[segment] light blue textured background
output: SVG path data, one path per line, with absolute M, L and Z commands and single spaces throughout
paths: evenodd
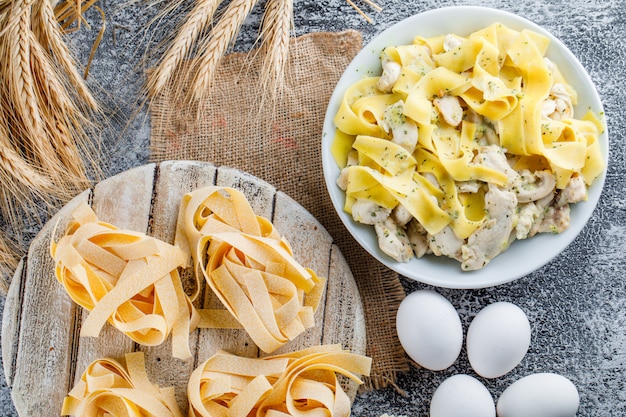
M 421 1 L 380 0 L 383 11 L 377 14 L 363 3 L 357 2 L 375 21 L 367 24 L 344 0 L 295 0 L 295 35 L 316 31 L 338 31 L 353 29 L 362 31 L 365 44 L 375 35 L 399 20 L 428 9 L 454 5 L 482 5 L 510 11 L 541 25 L 563 41 L 579 59 L 594 81 L 604 103 L 610 135 L 610 157 L 606 186 L 598 206 L 590 222 L 573 244 L 558 258 L 538 271 L 511 284 L 480 290 L 437 290 L 449 299 L 458 310 L 466 331 L 471 320 L 482 307 L 497 301 L 512 301 L 528 314 L 532 330 L 531 348 L 521 364 L 513 372 L 494 380 L 483 380 L 495 400 L 508 385 L 521 377 L 534 372 L 556 372 L 569 378 L 579 390 L 581 401 L 578 416 L 593 417 L 626 416 L 626 252 L 625 170 L 626 108 L 626 1 L 615 0 L 593 1 L 580 0 L 560 1 Z M 149 162 L 149 121 L 145 112 L 136 112 L 137 89 L 140 83 L 141 53 L 146 41 L 141 30 L 157 9 L 147 9 L 141 1 L 134 5 L 120 6 L 124 1 L 99 1 L 107 16 L 107 29 L 91 68 L 90 83 L 100 97 L 112 111 L 110 125 L 103 132 L 105 149 L 111 156 L 110 175 Z M 408 394 L 404 396 L 392 387 L 359 396 L 353 408 L 353 416 L 377 417 L 384 413 L 417 417 L 427 415 L 430 399 L 437 386 L 447 377 L 459 373 L 472 373 L 463 350 L 458 361 L 447 371 L 435 372 L 414 369 L 398 379 L 397 386 Z M 93 9 L 87 16 L 92 25 L 91 30 L 84 28 L 70 36 L 84 64 L 99 27 L 99 16 Z M 248 50 L 256 38 L 263 0 L 249 18 L 236 45 L 236 50 Z M 0 416 L 17 417 L 4 376 L 0 372 Z M 426 287 L 415 282 L 403 281 L 408 292 Z M 34 236 L 38 229 L 34 225 L 27 236 Z M 4 297 L 0 297 L 0 308 L 4 307 Z M 160 31 L 152 34 L 157 42 Z

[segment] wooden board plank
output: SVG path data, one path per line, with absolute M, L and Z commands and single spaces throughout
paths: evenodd
M 217 168 L 207 163 L 191 161 L 168 161 L 157 165 L 151 164 L 125 172 L 99 183 L 92 192 L 87 190 L 60 210 L 33 241 L 28 256 L 23 262 L 23 273 L 15 273 L 5 307 L 2 331 L 2 351 L 8 383 L 10 387 L 19 416 L 58 415 L 64 397 L 88 364 L 94 359 L 107 356 L 120 359 L 124 353 L 140 350 L 145 353 L 148 374 L 153 382 L 161 386 L 174 386 L 183 412 L 187 409 L 186 383 L 193 369 L 220 349 L 251 357 L 264 356 L 243 330 L 200 329 L 189 334 L 193 357 L 185 362 L 171 357 L 171 340 L 159 346 L 140 347 L 110 326 L 105 326 L 99 338 L 79 338 L 80 324 L 88 313 L 72 302 L 54 276 L 54 264 L 49 254 L 49 245 L 54 225 L 60 219 L 58 235 L 63 230 L 73 208 L 81 201 L 90 201 L 99 218 L 120 227 L 148 233 L 173 244 L 180 199 L 184 193 L 208 185 L 230 186 L 240 190 L 247 196 L 256 214 L 269 218 L 290 243 L 299 262 L 328 278 L 325 298 L 316 315 L 317 326 L 289 343 L 281 352 L 324 343 L 338 343 L 356 353 L 365 354 L 365 327 L 360 297 L 349 268 L 329 235 L 311 215 L 293 200 L 267 183 L 246 173 L 226 167 Z M 224 308 L 205 284 L 201 282 L 201 295 L 195 303 L 197 307 Z M 187 269 L 182 275 L 186 291 L 190 294 L 194 289 Z M 348 393 L 354 398 L 356 386 L 347 384 Z
M 149 164 L 128 171 L 122 175 L 115 176 L 96 185 L 93 192 L 92 207 L 100 220 L 113 224 L 120 228 L 145 233 L 148 228 L 152 194 L 155 165 Z M 108 325 L 103 328 L 99 337 L 79 337 L 79 333 L 73 335 L 76 339 L 73 344 L 77 351 L 76 355 L 74 384 L 81 378 L 82 372 L 91 362 L 97 359 L 107 357 L 122 357 L 125 353 L 133 351 L 134 342 L 113 327 Z M 86 320 L 89 312 L 81 308 L 80 322 Z
M 14 274 L 16 276 L 20 278 L 17 285 L 10 286 L 6 296 L 2 322 L 2 337 L 1 341 L 2 349 L 2 355 L 5 359 L 3 362 L 4 373 L 8 386 L 12 385 L 14 365 L 12 362 L 16 356 L 17 352 L 17 342 L 19 335 L 20 314 L 21 294 L 22 288 L 21 284 L 24 281 L 22 277 L 25 272 L 24 264 L 25 259 L 21 259 Z M 7 362 L 6 358 L 10 358 L 11 362 Z
M 176 227 L 180 202 L 184 194 L 198 188 L 214 184 L 217 171 L 215 167 L 202 163 L 170 161 L 161 163 L 159 167 L 155 188 L 150 235 L 170 243 L 174 243 Z M 200 331 L 196 330 L 190 334 L 189 343 L 192 350 L 193 357 L 185 361 L 171 357 L 171 338 L 160 346 L 148 347 L 139 346 L 139 350 L 145 352 L 146 367 L 150 370 L 158 369 L 158 379 L 161 386 L 175 386 L 177 401 L 182 412 L 186 414 L 187 405 L 186 396 L 187 380 L 195 366 L 195 360 L 196 348 Z M 189 294 L 193 292 L 189 285 L 192 281 L 192 267 L 181 277 Z M 148 376 L 153 377 L 154 371 Z
M 30 246 L 25 265 L 26 271 L 21 277 L 23 290 L 20 302 L 20 324 L 15 358 L 3 358 L 3 360 L 14 361 L 12 395 L 16 408 L 21 416 L 60 415 L 63 398 L 73 379 L 71 373 L 73 365 L 72 357 L 73 349 L 72 344 L 77 308 L 54 277 L 54 263 L 49 254 L 49 247 L 55 225 L 59 220 L 59 227 L 65 227 L 63 213 L 57 213 L 42 229 Z M 64 207 L 64 210 L 72 210 L 80 202 L 88 199 L 90 194 L 87 190 Z M 12 281 L 11 286 L 18 284 Z

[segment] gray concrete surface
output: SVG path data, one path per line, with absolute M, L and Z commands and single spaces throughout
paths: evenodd
M 381 0 L 382 13 L 371 13 L 374 23 L 368 24 L 343 0 L 295 0 L 295 33 L 299 35 L 313 31 L 338 31 L 355 28 L 363 33 L 365 42 L 390 25 L 420 11 L 450 5 L 484 5 L 511 11 L 540 24 L 563 41 L 580 60 L 595 82 L 604 104 L 610 133 L 610 157 L 606 186 L 597 209 L 588 225 L 572 245 L 557 259 L 536 272 L 511 284 L 480 290 L 440 290 L 459 311 L 465 328 L 481 308 L 494 301 L 512 301 L 528 314 L 532 329 L 531 349 L 521 363 L 513 372 L 494 380 L 483 380 L 495 399 L 510 383 L 532 372 L 557 372 L 571 379 L 579 390 L 581 401 L 578 416 L 593 417 L 626 416 L 626 260 L 626 211 L 623 197 L 625 193 L 626 121 L 624 111 L 626 104 L 626 0 L 519 1 L 506 0 L 494 1 Z M 139 2 L 133 5 L 101 0 L 100 4 L 107 13 L 107 30 L 92 66 L 90 82 L 112 111 L 109 126 L 102 130 L 104 148 L 111 156 L 109 171 L 111 175 L 147 162 L 149 157 L 149 120 L 144 111 L 137 112 L 136 94 L 141 77 L 141 54 L 147 42 L 141 29 L 155 12 Z M 359 396 L 353 408 L 353 416 L 377 417 L 384 413 L 411 416 L 427 416 L 430 399 L 437 386 L 447 377 L 457 373 L 471 373 L 464 349 L 458 361 L 447 371 L 435 372 L 414 369 L 399 378 L 397 385 L 406 395 L 391 387 Z M 75 33 L 70 36 L 84 63 L 99 26 L 99 15 L 94 11 L 87 15 L 93 27 Z M 261 9 L 257 6 L 248 20 L 236 45 L 236 50 L 247 50 L 255 39 Z M 4 376 L 0 374 L 0 416 L 17 417 Z M 408 291 L 425 287 L 419 283 L 403 281 Z M 162 31 L 152 35 L 157 42 Z M 5 300 L 0 296 L 0 309 Z

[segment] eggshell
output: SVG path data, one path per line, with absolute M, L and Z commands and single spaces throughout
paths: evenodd
M 402 346 L 408 355 L 417 363 L 427 369 L 437 371 L 448 368 L 457 358 L 461 351 L 463 340 L 463 331 L 459 315 L 451 303 L 439 293 L 429 290 L 418 290 L 408 295 L 401 303 L 397 311 L 396 324 L 398 336 Z
M 552 373 L 539 373 L 529 375 L 518 380 L 505 389 L 498 400 L 497 407 L 497 416 L 502 417 L 574 417 L 579 407 L 580 398 L 575 385 L 568 379 L 560 375 Z
M 468 359 L 473 370 L 479 375 L 485 378 L 497 378 L 509 372 L 519 364 L 527 352 L 531 342 L 531 328 L 526 314 L 517 306 L 508 302 L 498 302 L 487 306 L 480 311 L 472 321 L 468 329 L 466 342 Z
M 430 417 L 495 417 L 496 413 L 494 402 L 487 388 L 478 380 L 468 375 L 462 374 L 457 374 L 445 380 L 437 389 L 433 395 L 430 406 Z

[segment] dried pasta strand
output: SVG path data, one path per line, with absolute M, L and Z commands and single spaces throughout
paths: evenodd
M 317 276 L 314 271 L 301 265 L 295 260 L 289 243 L 281 236 L 269 220 L 255 214 L 242 192 L 232 188 L 212 186 L 199 189 L 184 196 L 179 213 L 176 238 L 176 244 L 188 253 L 193 262 L 197 277 L 203 277 L 231 315 L 240 323 L 260 349 L 267 353 L 271 353 L 315 324 L 314 316 L 323 295 L 326 280 Z
M 189 345 L 189 332 L 196 328 L 200 320 L 199 314 L 183 290 L 178 270 L 185 262 L 185 254 L 176 247 L 141 233 L 121 229 L 99 220 L 93 211 L 86 203 L 81 203 L 73 213 L 65 235 L 57 242 L 51 241 L 51 254 L 56 263 L 55 275 L 74 301 L 90 311 L 81 331 L 81 336 L 97 337 L 102 327 L 108 322 L 139 344 L 149 346 L 160 345 L 172 333 L 172 352 L 174 357 L 184 359 L 191 356 Z
M 207 417 L 220 416 L 243 417 L 254 415 L 258 417 L 269 416 L 322 416 L 345 417 L 350 415 L 350 400 L 340 385 L 337 374 L 344 375 L 358 383 L 363 383 L 358 375 L 368 375 L 371 367 L 371 358 L 351 353 L 343 349 L 338 345 L 322 345 L 284 354 L 255 359 L 245 358 L 220 351 L 194 370 L 188 384 L 188 397 L 190 404 L 189 417 Z
M 144 356 L 142 352 L 125 354 L 125 365 L 113 359 L 107 358 L 97 360 L 91 363 L 82 375 L 80 380 L 65 398 L 61 414 L 82 417 L 108 416 L 113 417 L 142 417 L 148 415 L 155 417 L 182 417 L 183 415 L 178 407 L 174 394 L 174 388 L 160 388 L 150 382 L 146 373 Z

